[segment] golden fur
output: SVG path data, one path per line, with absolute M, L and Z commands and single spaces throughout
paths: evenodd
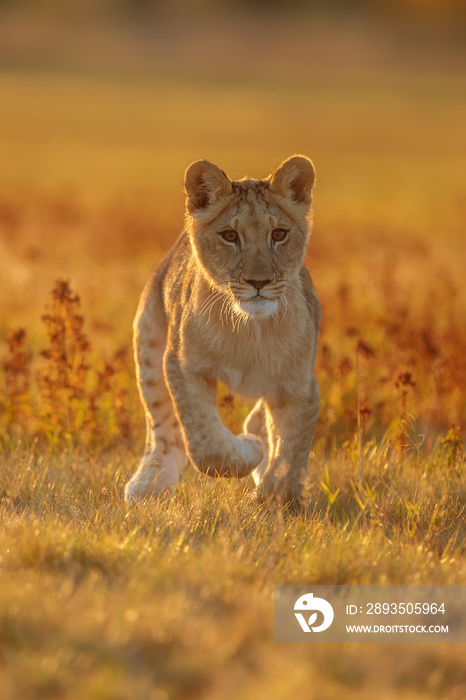
M 314 371 L 321 310 L 311 279 L 304 265 L 305 249 L 310 235 L 309 218 L 314 178 L 313 162 L 303 156 L 289 157 L 268 179 L 232 181 L 217 166 L 202 160 L 189 165 L 185 175 L 187 202 L 186 224 L 184 232 L 150 279 L 142 296 L 133 328 L 137 375 L 147 422 L 146 450 L 138 470 L 126 486 L 126 501 L 173 490 L 188 459 L 199 470 L 212 476 L 253 476 L 261 496 L 288 502 L 299 497 L 320 404 L 319 390 Z M 233 393 L 258 401 L 245 422 L 243 435 L 233 436 L 220 422 L 216 404 L 216 381 L 223 381 Z

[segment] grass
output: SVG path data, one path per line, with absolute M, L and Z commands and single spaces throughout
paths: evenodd
M 449 462 L 443 445 L 420 465 L 416 459 L 394 460 L 383 446 L 367 448 L 365 486 L 360 493 L 355 485 L 355 456 L 342 448 L 331 458 L 330 476 L 324 477 L 324 457 L 313 460 L 312 506 L 308 514 L 297 517 L 256 508 L 249 483 L 211 482 L 191 472 L 171 502 L 151 503 L 126 511 L 120 494 L 135 461 L 131 453 L 116 450 L 97 461 L 78 454 L 36 453 L 21 445 L 2 458 L 2 498 L 0 638 L 7 669 L 0 677 L 1 697 L 153 697 L 193 697 L 218 698 L 289 697 L 290 688 L 304 698 L 306 685 L 312 681 L 316 697 L 373 697 L 376 687 L 378 696 L 460 698 L 464 681 L 463 645 L 395 645 L 293 646 L 273 645 L 272 597 L 274 583 L 311 583 L 360 584 L 413 583 L 464 584 L 464 476 L 459 459 Z M 333 503 L 317 484 L 328 477 L 332 490 L 341 489 Z
M 465 50 L 449 55 L 447 48 L 393 36 L 393 27 L 300 23 L 234 24 L 212 33 L 209 26 L 191 34 L 159 28 L 156 50 L 141 36 L 99 33 L 92 56 L 69 30 L 53 34 L 41 55 L 26 24 L 3 25 L 0 55 L 0 292 L 2 296 L 0 374 L 0 696 L 6 700 L 45 698 L 223 698 L 274 698 L 456 700 L 465 697 L 464 644 L 410 644 L 278 645 L 273 643 L 273 584 L 465 584 L 465 388 L 464 194 L 466 90 L 460 70 Z M 257 506 L 250 481 L 216 483 L 190 471 L 172 500 L 125 509 L 122 492 L 143 448 L 143 421 L 132 368 L 130 329 L 139 294 L 151 269 L 178 234 L 182 221 L 182 173 L 191 159 L 209 157 L 234 175 L 264 176 L 284 157 L 299 150 L 315 159 L 319 178 L 315 198 L 316 220 L 307 260 L 325 311 L 317 367 L 323 402 L 309 466 L 305 508 L 299 516 Z M 218 398 L 224 422 L 237 431 L 248 408 L 222 388 Z M 13 59 L 22 41 L 30 52 L 28 60 Z M 232 61 L 238 36 L 243 37 L 243 58 Z M 223 51 L 210 60 L 219 38 Z

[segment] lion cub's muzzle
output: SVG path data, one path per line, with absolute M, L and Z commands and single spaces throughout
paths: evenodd
M 284 290 L 284 284 L 274 282 L 270 279 L 253 279 L 249 278 L 240 283 L 231 283 L 230 288 L 231 292 L 235 299 L 235 306 L 237 311 L 244 319 L 248 317 L 268 317 L 272 316 L 277 312 L 280 298 Z
M 229 286 L 232 294 L 238 302 L 250 301 L 258 298 L 271 301 L 279 298 L 284 290 L 284 283 L 278 283 L 271 279 L 257 279 L 250 278 L 235 282 L 230 282 Z
M 250 285 L 254 287 L 258 292 L 259 293 L 261 289 L 267 285 L 272 283 L 272 280 L 268 279 L 262 280 L 246 279 L 245 282 Z

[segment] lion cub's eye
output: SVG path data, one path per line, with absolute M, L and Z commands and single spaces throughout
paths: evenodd
M 220 234 L 224 240 L 230 243 L 238 243 L 239 241 L 239 237 L 237 232 L 233 230 L 228 230 L 221 232 L 221 234 Z
M 272 242 L 281 242 L 285 240 L 287 238 L 288 232 L 286 229 L 277 228 L 271 233 Z

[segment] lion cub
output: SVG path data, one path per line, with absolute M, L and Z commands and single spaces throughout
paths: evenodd
M 287 502 L 299 497 L 307 467 L 311 441 L 321 402 L 314 367 L 321 313 L 319 302 L 303 260 L 310 234 L 309 217 L 315 173 L 312 162 L 304 156 L 292 156 L 265 180 L 231 180 L 215 165 L 203 159 L 190 164 L 185 175 L 187 206 L 185 231 L 151 277 L 143 293 L 134 324 L 134 344 L 138 385 L 146 415 L 147 433 L 145 453 L 137 471 L 125 488 L 126 501 L 173 490 L 187 461 L 211 477 L 246 477 L 251 471 L 261 497 Z M 234 437 L 220 421 L 216 404 L 217 380 L 226 384 L 233 393 L 258 401 L 244 423 L 244 433 Z

